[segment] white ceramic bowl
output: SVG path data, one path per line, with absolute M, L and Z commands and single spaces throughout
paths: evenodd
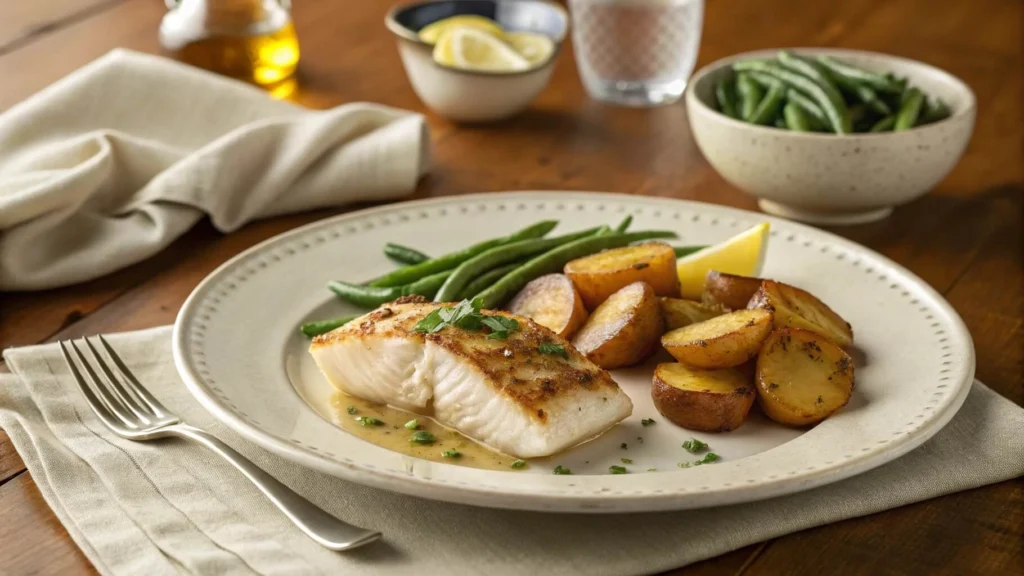
M 386 16 L 385 25 L 396 36 L 402 62 L 413 89 L 425 105 L 437 113 L 455 121 L 468 122 L 484 122 L 506 118 L 524 110 L 549 82 L 556 59 L 568 27 L 568 17 L 564 9 L 555 4 L 539 0 L 441 0 L 395 6 Z M 539 33 L 549 36 L 555 44 L 552 56 L 540 66 L 519 72 L 466 71 L 439 65 L 432 58 L 433 47 L 418 38 L 417 32 L 428 24 L 452 16 L 473 13 L 494 20 L 507 30 Z
M 715 109 L 715 87 L 718 81 L 733 74 L 730 64 L 741 59 L 775 57 L 776 50 L 749 52 L 722 59 L 703 67 L 691 79 L 685 98 L 691 128 L 696 141 L 708 161 L 728 182 L 758 198 L 761 209 L 771 214 L 818 224 L 857 224 L 888 217 L 894 207 L 922 196 L 941 181 L 959 161 L 969 141 L 975 121 L 976 103 L 974 94 L 964 82 L 939 69 L 920 62 L 877 53 L 850 50 L 809 48 L 791 50 L 802 54 L 826 54 L 871 71 L 888 72 L 907 77 L 910 84 L 949 104 L 952 113 L 948 119 L 902 132 L 842 135 L 797 132 L 748 124 L 725 116 Z

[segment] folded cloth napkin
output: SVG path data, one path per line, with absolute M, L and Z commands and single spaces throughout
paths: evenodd
M 427 168 L 429 144 L 423 116 L 378 105 L 355 103 L 324 111 L 312 111 L 272 99 L 256 88 L 163 58 L 116 49 L 0 115 L 0 290 L 35 290 L 76 283 L 106 274 L 155 254 L 208 213 L 216 229 L 229 233 L 253 219 L 357 201 L 390 199 L 410 192 Z
M 188 422 L 212 432 L 279 479 L 342 520 L 384 533 L 384 540 L 348 553 L 328 552 L 303 535 L 231 466 L 194 443 L 176 440 L 136 444 L 114 436 L 96 419 L 76 386 L 55 344 L 7 350 L 4 357 L 14 374 L 0 375 L 0 426 L 8 433 L 43 495 L 72 537 L 102 574 L 349 574 L 398 575 L 645 574 L 677 567 L 784 534 L 1024 475 L 1024 411 L 977 381 L 955 419 L 927 443 L 895 461 L 850 479 L 796 495 L 729 507 L 683 512 L 617 515 L 572 515 L 495 510 L 424 500 L 357 485 L 298 466 L 250 444 L 215 420 L 191 397 L 174 370 L 169 327 L 111 336 L 111 343 L 149 390 Z M 964 465 L 963 455 L 970 453 L 970 465 Z

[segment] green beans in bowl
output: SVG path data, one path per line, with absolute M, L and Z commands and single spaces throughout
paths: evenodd
M 923 63 L 877 53 L 832 49 L 787 49 L 750 52 L 719 60 L 696 72 L 685 94 L 690 123 L 696 142 L 713 167 L 730 183 L 759 198 L 759 206 L 768 213 L 819 224 L 851 224 L 885 218 L 895 206 L 922 196 L 945 177 L 963 154 L 973 129 L 976 108 L 974 94 L 962 81 L 943 71 Z

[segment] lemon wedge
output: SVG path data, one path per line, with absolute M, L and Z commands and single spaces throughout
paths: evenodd
M 504 30 L 494 21 L 486 17 L 475 15 L 460 15 L 443 19 L 432 23 L 421 29 L 418 33 L 419 38 L 426 43 L 434 45 L 446 31 L 456 28 L 465 27 L 477 29 L 490 34 L 499 38 L 504 38 Z
M 437 41 L 433 51 L 433 59 L 440 64 L 460 69 L 505 72 L 527 70 L 531 64 L 511 46 L 495 36 L 472 27 L 456 27 L 444 32 Z
M 532 65 L 536 65 L 547 61 L 551 56 L 554 50 L 554 43 L 549 37 L 544 35 L 526 32 L 510 32 L 506 34 L 506 41 Z
M 684 299 L 699 300 L 702 292 L 707 272 L 713 270 L 725 273 L 748 276 L 756 276 L 760 274 L 768 242 L 770 223 L 764 222 L 745 231 L 725 241 L 680 259 L 677 263 L 677 271 L 681 284 L 681 294 Z

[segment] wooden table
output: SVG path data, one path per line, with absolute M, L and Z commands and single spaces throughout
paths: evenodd
M 900 262 L 944 294 L 967 322 L 978 350 L 978 378 L 1018 404 L 1024 402 L 1024 273 L 1022 266 L 1022 192 L 1024 188 L 1024 121 L 1022 115 L 1024 4 L 1018 0 L 848 0 L 842 3 L 776 0 L 708 1 L 699 63 L 703 64 L 738 51 L 783 46 L 839 46 L 888 52 L 937 65 L 964 79 L 977 94 L 979 113 L 975 134 L 964 160 L 932 194 L 901 208 L 887 221 L 834 231 Z M 415 197 L 520 189 L 602 190 L 693 199 L 756 210 L 754 200 L 722 181 L 695 148 L 682 104 L 645 111 L 608 107 L 588 99 L 578 80 L 571 50 L 563 51 L 553 81 L 529 111 L 511 121 L 480 127 L 457 126 L 428 113 L 434 148 L 435 168 L 416 190 Z M 1024 482 L 1018 479 L 756 544 L 676 572 L 680 574 L 1024 574 Z M 204 222 L 151 260 L 84 285 L 44 292 L 0 295 L 0 347 L 18 346 L 92 333 L 130 330 L 172 323 L 179 307 L 198 281 L 229 257 L 270 236 L 333 213 L 324 211 L 254 223 L 226 237 Z M 0 11 L 0 111 L 5 109 L 115 46 L 157 53 L 157 28 L 165 7 L 159 0 L 39 0 L 6 3 Z M 366 0 L 299 0 L 294 12 L 302 48 L 300 103 L 318 109 L 360 99 L 424 111 L 404 77 L 393 41 L 381 23 L 389 3 Z M 0 432 L 0 574 L 78 574 L 95 572 L 49 510 L 6 435 Z

